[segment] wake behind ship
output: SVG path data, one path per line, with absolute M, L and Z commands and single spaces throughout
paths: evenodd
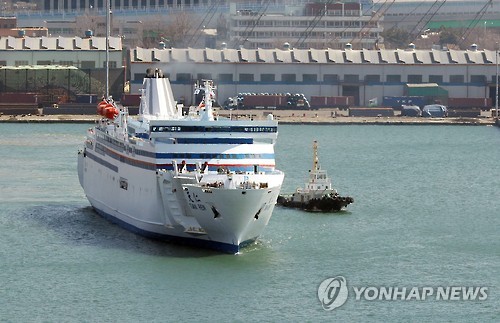
M 274 147 L 278 135 L 277 123 L 270 114 L 266 120 L 256 121 L 233 120 L 213 117 L 212 104 L 215 98 L 215 88 L 211 81 L 205 81 L 203 87 L 197 90 L 204 93 L 204 99 L 198 108 L 184 116 L 174 100 L 169 81 L 163 77 L 161 70 L 148 69 L 143 85 L 143 92 L 138 117 L 129 116 L 126 108 L 117 106 L 111 99 L 100 103 L 98 109 L 103 118 L 96 126 L 88 130 L 84 148 L 78 153 L 78 173 L 80 182 L 91 205 L 102 216 L 132 231 L 148 237 L 170 240 L 236 253 L 244 246 L 256 240 L 270 220 L 284 177 L 283 173 L 275 168 Z

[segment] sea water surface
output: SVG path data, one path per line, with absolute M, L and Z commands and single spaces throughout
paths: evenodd
M 128 232 L 99 217 L 90 207 L 78 182 L 76 167 L 77 151 L 84 139 L 87 124 L 0 124 L 0 322 L 141 322 L 332 321 L 468 321 L 500 322 L 500 238 L 500 129 L 493 127 L 449 126 L 280 125 L 276 154 L 277 166 L 287 174 L 282 192 L 290 192 L 303 185 L 312 166 L 312 141 L 318 139 L 320 163 L 330 174 L 338 191 L 355 199 L 346 211 L 334 214 L 315 214 L 277 207 L 268 226 L 258 242 L 235 256 L 148 240 Z M 377 288 L 487 287 L 487 298 L 482 300 L 436 300 L 434 295 L 423 300 L 369 300 Z M 318 297 L 318 288 L 323 280 L 341 275 L 346 279 L 349 295 L 345 304 L 331 311 L 325 311 Z M 369 297 L 356 299 L 355 288 L 372 288 Z

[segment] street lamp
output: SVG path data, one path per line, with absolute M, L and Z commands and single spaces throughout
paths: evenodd
M 499 57 L 498 43 L 496 43 L 495 52 L 496 73 L 496 86 L 495 105 L 495 110 L 496 118 L 498 121 L 499 113 L 498 109 L 499 91 L 499 79 L 498 81 L 499 75 L 499 68 L 498 55 Z

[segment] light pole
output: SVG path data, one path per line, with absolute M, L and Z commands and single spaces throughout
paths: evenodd
M 105 91 L 106 99 L 109 99 L 109 94 L 110 96 L 109 89 L 109 49 L 110 27 L 110 22 L 111 4 L 111 0 L 107 0 L 105 3 L 106 7 L 106 39 L 105 37 L 106 45 L 106 60 L 105 64 L 106 70 L 106 84 Z
M 495 112 L 496 118 L 498 121 L 499 113 L 498 109 L 499 91 L 499 79 L 498 81 L 499 76 L 499 72 L 498 55 L 499 57 L 498 43 L 496 43 L 495 52 L 496 73 L 496 77 L 495 81 L 496 85 L 495 106 Z

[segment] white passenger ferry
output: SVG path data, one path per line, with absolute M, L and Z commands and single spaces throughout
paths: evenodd
M 204 99 L 198 107 L 183 115 L 182 108 L 176 105 L 168 79 L 163 76 L 161 70 L 148 69 L 143 85 L 143 92 L 138 116 L 129 116 L 126 108 L 119 106 L 109 99 L 100 103 L 98 109 L 103 118 L 96 126 L 88 130 L 85 145 L 78 155 L 78 173 L 80 182 L 90 203 L 97 212 L 106 218 L 132 231 L 148 237 L 177 241 L 216 249 L 236 254 L 243 246 L 256 240 L 269 222 L 279 194 L 284 177 L 283 173 L 275 168 L 274 147 L 278 133 L 277 124 L 272 115 L 262 121 L 231 120 L 214 116 L 212 105 L 215 98 L 215 88 L 210 80 L 203 83 Z

